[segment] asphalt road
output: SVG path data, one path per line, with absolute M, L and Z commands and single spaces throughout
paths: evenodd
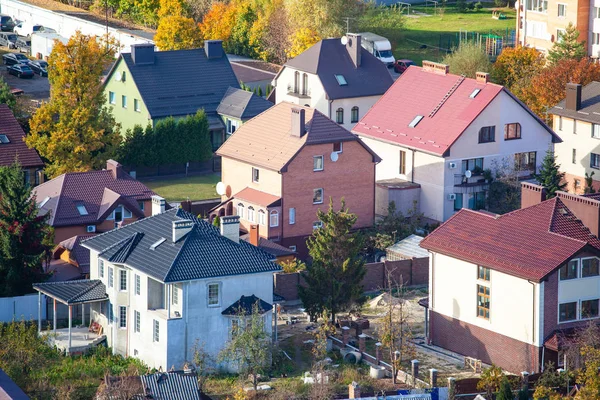
M 4 64 L 0 62 L 0 75 L 9 85 L 12 89 L 17 88 L 22 89 L 26 95 L 30 96 L 33 100 L 45 100 L 49 98 L 50 94 L 50 86 L 47 77 L 41 77 L 37 75 L 29 79 L 22 79 L 8 73 Z M 3 50 L 8 50 L 4 48 L 0 48 Z

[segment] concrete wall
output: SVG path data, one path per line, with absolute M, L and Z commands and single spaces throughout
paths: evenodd
M 417 186 L 404 188 L 389 188 L 384 185 L 376 184 L 376 192 L 375 197 L 376 201 L 375 210 L 375 215 L 387 215 L 389 203 L 393 201 L 396 205 L 396 209 L 406 216 L 413 210 L 416 203 L 416 209 L 419 210 L 420 191 L 420 187 Z
M 38 320 L 38 293 L 21 296 L 13 297 L 6 297 L 0 298 L 0 322 L 9 322 L 15 320 Z M 46 295 L 41 295 L 41 316 L 42 320 L 46 319 Z
M 78 30 L 84 34 L 91 35 L 102 36 L 106 34 L 106 25 L 84 20 L 84 19 L 62 13 L 55 12 L 16 0 L 0 0 L 0 12 L 9 15 L 15 19 L 32 23 L 41 24 L 47 27 L 54 29 L 63 37 L 68 38 L 74 34 Z M 130 45 L 137 43 L 151 43 L 152 41 L 133 34 L 124 30 L 109 27 L 108 30 L 110 35 L 120 42 L 123 51 L 130 51 Z
M 362 282 L 365 293 L 379 290 L 387 286 L 387 273 L 390 272 L 393 281 L 409 286 L 412 285 L 422 285 L 427 284 L 429 273 L 428 266 L 429 262 L 429 258 L 416 258 L 411 260 L 387 261 L 383 263 L 370 263 L 365 265 L 367 272 Z M 280 273 L 274 275 L 274 292 L 289 301 L 299 300 L 298 290 L 298 286 L 306 285 L 301 273 Z

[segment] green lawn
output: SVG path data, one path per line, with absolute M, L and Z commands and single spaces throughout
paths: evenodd
M 216 184 L 220 179 L 220 174 L 205 175 L 177 178 L 170 177 L 162 178 L 149 178 L 141 180 L 144 184 L 168 201 L 200 200 L 220 197 L 216 192 Z
M 476 33 L 486 34 L 491 33 L 505 37 L 509 35 L 515 28 L 516 14 L 514 9 L 502 9 L 502 13 L 508 17 L 503 20 L 493 19 L 491 7 L 476 11 L 468 11 L 464 13 L 458 13 L 454 7 L 448 6 L 442 14 L 431 7 L 416 6 L 411 8 L 410 16 L 405 19 L 405 27 L 401 40 L 395 44 L 394 56 L 398 59 L 406 58 L 411 59 L 421 66 L 421 60 L 440 61 L 446 53 L 443 49 L 455 47 L 459 41 L 459 33 L 462 28 L 463 32 L 468 31 L 469 40 L 473 38 Z M 431 15 L 429 16 L 417 16 L 419 12 Z M 424 44 L 427 48 L 421 48 Z

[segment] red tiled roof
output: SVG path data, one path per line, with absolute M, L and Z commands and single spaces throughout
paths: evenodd
M 44 164 L 35 150 L 27 147 L 24 141 L 25 133 L 11 111 L 8 106 L 4 104 L 0 104 L 0 134 L 8 136 L 10 143 L 0 144 L 0 166 L 8 166 L 13 164 L 17 158 L 22 167 L 28 168 L 33 167 L 43 168 Z
M 552 131 L 523 104 L 502 86 L 491 83 L 484 83 L 471 78 L 465 78 L 452 74 L 443 74 L 427 71 L 420 67 L 410 66 L 392 86 L 364 116 L 352 131 L 356 134 L 421 150 L 438 155 L 443 155 L 477 117 L 500 92 L 504 91 L 521 105 L 553 135 Z M 449 97 L 444 101 L 442 106 L 430 117 L 432 112 L 456 84 L 458 85 Z M 408 126 L 418 114 L 424 117 L 413 129 Z M 469 98 L 476 88 L 481 91 L 473 98 Z
M 280 201 L 281 199 L 280 197 L 267 193 L 254 189 L 246 187 L 246 188 L 234 195 L 233 198 L 240 200 L 244 200 L 257 205 L 268 207 Z
M 69 173 L 61 175 L 34 188 L 33 192 L 36 196 L 37 204 L 46 203 L 40 208 L 42 212 L 53 212 L 49 223 L 53 226 L 64 226 L 100 223 L 105 213 L 117 202 L 121 202 L 136 215 L 142 215 L 136 201 L 149 200 L 155 193 L 143 184 L 125 173 L 121 174 L 118 179 L 114 179 L 112 171 L 108 170 Z M 77 204 L 83 204 L 87 211 L 88 215 L 80 215 L 77 209 Z M 106 188 L 110 190 L 115 195 L 105 197 Z
M 525 279 L 540 281 L 576 253 L 588 246 L 600 250 L 600 240 L 590 233 L 589 229 L 583 225 L 558 197 L 536 205 L 500 216 L 464 209 L 460 211 L 424 239 L 420 247 Z

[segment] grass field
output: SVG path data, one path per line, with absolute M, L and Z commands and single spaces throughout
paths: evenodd
M 502 9 L 502 13 L 508 17 L 503 20 L 493 19 L 491 5 L 489 7 L 478 11 L 469 11 L 465 13 L 460 13 L 452 6 L 447 6 L 443 14 L 431 7 L 416 6 L 411 8 L 411 14 L 406 20 L 402 39 L 395 46 L 394 56 L 398 59 L 405 58 L 411 59 L 421 65 L 422 60 L 440 61 L 446 53 L 445 49 L 455 47 L 458 43 L 460 30 L 469 31 L 469 39 L 476 33 L 493 33 L 501 36 L 505 36 L 515 29 L 516 19 L 515 9 Z M 430 15 L 428 16 L 417 16 L 417 12 Z M 427 48 L 421 48 L 424 44 Z
M 199 200 L 214 198 L 218 198 L 216 191 L 216 184 L 220 179 L 220 174 L 205 175 L 177 178 L 169 177 L 163 178 L 141 179 L 144 184 L 168 201 Z

